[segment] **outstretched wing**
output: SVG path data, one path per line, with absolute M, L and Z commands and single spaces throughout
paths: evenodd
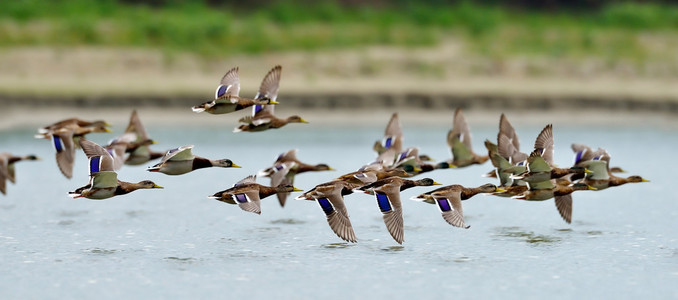
M 278 93 L 282 67 L 280 65 L 276 65 L 275 67 L 270 70 L 264 78 L 257 93 L 255 97 L 256 100 L 263 100 L 265 99 L 276 100 Z M 253 116 L 255 116 L 261 111 L 265 111 L 271 114 L 275 113 L 274 112 L 274 105 L 253 105 Z
M 75 146 L 73 140 L 73 130 L 63 130 L 53 134 L 52 138 L 56 151 L 56 158 L 57 164 L 62 174 L 68 178 L 72 178 L 73 167 L 75 152 Z
M 167 152 L 161 161 L 160 164 L 164 163 L 171 160 L 172 161 L 178 161 L 193 160 L 195 157 L 192 152 L 193 145 L 186 145 L 188 146 L 183 146 L 178 148 L 172 149 Z
M 216 90 L 215 95 L 215 99 L 225 99 L 231 96 L 237 96 L 233 98 L 236 98 L 239 94 L 240 88 L 240 84 L 238 71 L 238 67 L 234 67 L 225 74 L 222 78 L 219 85 Z M 231 99 L 231 102 L 236 101 L 237 103 L 237 99 Z
M 505 115 L 502 113 L 500 118 L 499 131 L 499 135 L 504 135 L 508 137 L 514 148 L 518 151 L 520 150 L 520 143 L 516 132 L 514 128 Z
M 568 195 L 559 196 L 555 196 L 555 204 L 558 211 L 561 216 L 568 224 L 571 223 L 573 204 L 572 194 L 566 194 Z
M 90 175 L 99 172 L 104 172 L 109 171 L 113 172 L 115 164 L 114 160 L 110 153 L 105 149 L 99 145 L 91 141 L 83 139 L 80 140 L 80 144 L 87 157 L 89 158 L 90 171 Z M 117 186 L 117 180 L 116 183 Z
M 404 225 L 402 213 L 402 206 L 401 204 L 399 187 L 395 186 L 387 189 L 388 193 L 380 192 L 375 192 L 377 203 L 383 215 L 384 224 L 394 240 L 400 244 L 404 241 Z
M 535 141 L 534 150 L 541 152 L 541 155 L 544 159 L 549 165 L 553 166 L 554 145 L 554 141 L 552 129 L 552 124 L 548 124 L 539 134 Z
M 316 199 L 326 215 L 329 226 L 337 236 L 349 242 L 357 242 L 357 239 L 353 229 L 339 188 L 334 188 L 330 194 L 319 194 Z
M 451 139 L 457 136 L 460 141 L 470 150 L 472 150 L 472 139 L 470 129 L 461 108 L 457 108 L 454 115 L 453 128 L 448 134 L 448 143 L 452 148 L 452 143 Z
M 146 131 L 145 128 L 141 122 L 140 118 L 139 118 L 136 110 L 134 110 L 130 116 L 130 120 L 128 126 L 125 131 L 127 133 L 135 133 L 136 135 L 136 142 L 140 142 L 148 139 L 148 136 Z
M 448 191 L 440 193 L 432 193 L 431 195 L 434 199 L 438 207 L 442 214 L 443 219 L 448 223 L 456 227 L 465 228 L 470 228 L 465 223 L 463 215 L 463 211 L 461 201 L 461 191 L 457 190 L 453 191 Z

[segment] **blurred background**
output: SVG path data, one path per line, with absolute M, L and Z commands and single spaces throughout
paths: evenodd
M 282 64 L 283 74 L 279 100 L 289 106 L 351 109 L 366 105 L 382 106 L 397 105 L 429 109 L 443 107 L 549 108 L 568 107 L 678 112 L 678 7 L 670 1 L 532 0 L 457 1 L 384 1 L 380 0 L 290 1 L 260 0 L 253 1 L 111 0 L 96 1 L 78 0 L 42 1 L 41 0 L 0 1 L 0 104 L 7 105 L 57 104 L 96 105 L 159 105 L 186 107 L 211 98 L 221 76 L 231 67 L 240 66 L 241 96 L 253 96 L 263 76 L 273 65 Z

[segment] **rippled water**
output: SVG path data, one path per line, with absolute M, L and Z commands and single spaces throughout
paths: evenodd
M 556 162 L 563 166 L 572 162 L 571 141 L 605 147 L 612 155 L 613 164 L 650 179 L 651 183 L 631 184 L 598 192 L 576 192 L 572 225 L 562 222 L 552 201 L 526 202 L 480 195 L 463 203 L 469 230 L 454 228 L 444 222 L 435 206 L 408 200 L 404 201 L 405 244 L 397 245 L 385 229 L 374 199 L 367 195 L 347 195 L 347 205 L 359 242 L 355 244 L 344 243 L 331 232 L 320 208 L 314 202 L 289 200 L 286 208 L 280 208 L 274 196 L 264 200 L 260 217 L 206 197 L 271 164 L 277 154 L 298 147 L 300 160 L 311 163 L 326 162 L 339 171 L 299 175 L 295 185 L 303 190 L 355 169 L 375 157 L 370 145 L 382 135 L 387 118 L 378 126 L 346 125 L 339 128 L 327 125 L 291 126 L 282 130 L 253 134 L 231 134 L 232 122 L 221 132 L 219 127 L 148 125 L 152 137 L 160 141 L 156 150 L 195 143 L 194 153 L 213 158 L 230 158 L 243 169 L 204 169 L 178 177 L 145 172 L 143 167 L 124 167 L 118 177 L 129 182 L 150 179 L 166 188 L 162 190 L 144 190 L 102 201 L 71 199 L 65 193 L 87 183 L 87 168 L 84 154 L 78 152 L 73 180 L 67 180 L 58 172 L 49 141 L 32 139 L 33 128 L 0 131 L 0 150 L 18 153 L 36 153 L 45 160 L 18 164 L 17 185 L 8 185 L 8 195 L 0 198 L 0 289 L 4 299 L 197 297 L 202 298 L 303 298 L 307 299 L 382 298 L 580 298 L 673 298 L 678 297 L 678 212 L 673 170 L 677 131 L 649 125 L 619 127 L 554 124 L 556 140 Z M 406 146 L 415 145 L 434 158 L 443 159 L 450 155 L 444 140 L 452 118 L 443 125 L 404 125 Z M 445 184 L 478 185 L 493 181 L 479 176 L 490 169 L 490 164 L 457 170 L 440 170 L 425 175 Z M 496 123 L 476 124 L 469 118 L 474 135 L 474 147 L 481 150 L 483 139 L 496 137 Z M 525 124 L 516 126 L 523 145 L 528 147 L 544 125 Z M 402 194 L 404 200 L 429 188 L 412 188 Z M 91 135 L 92 140 L 103 143 L 114 135 Z

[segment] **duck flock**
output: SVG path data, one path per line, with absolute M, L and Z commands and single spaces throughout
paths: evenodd
M 553 162 L 554 146 L 553 127 L 547 124 L 537 137 L 530 153 L 521 152 L 517 133 L 505 115 L 500 116 L 497 141 L 486 140 L 487 155 L 476 154 L 472 148 L 470 129 L 461 109 L 456 109 L 453 124 L 446 140 L 452 154 L 452 158 L 433 165 L 429 156 L 419 153 L 416 147 L 404 148 L 402 130 L 398 115 L 394 113 L 387 125 L 383 139 L 375 142 L 373 149 L 378 154 L 374 161 L 336 179 L 319 184 L 294 199 L 316 201 L 327 218 L 328 225 L 338 237 L 349 242 L 358 242 L 343 198 L 353 193 L 366 193 L 374 196 L 388 231 L 397 243 L 402 244 L 404 240 L 404 226 L 400 192 L 413 187 L 442 185 L 430 178 L 414 180 L 409 178 L 423 173 L 441 169 L 461 168 L 490 161 L 495 168 L 483 176 L 498 179 L 498 184 L 489 183 L 476 187 L 466 187 L 456 184 L 444 186 L 421 194 L 410 199 L 436 205 L 447 223 L 455 227 L 470 228 L 464 221 L 462 202 L 480 193 L 531 201 L 542 201 L 554 198 L 558 212 L 568 224 L 572 219 L 573 191 L 590 190 L 598 191 L 632 182 L 648 181 L 639 176 L 619 177 L 612 174 L 625 171 L 618 167 L 609 167 L 610 155 L 602 147 L 595 150 L 585 145 L 572 144 L 575 158 L 572 167 L 559 169 Z M 150 147 L 154 142 L 148 135 L 137 113 L 133 110 L 127 130 L 104 147 L 84 138 L 88 133 L 107 132 L 111 125 L 104 121 L 88 121 L 75 118 L 60 121 L 39 129 L 36 138 L 50 139 L 56 151 L 56 162 L 62 174 L 71 179 L 76 149 L 80 147 L 89 160 L 89 183 L 68 193 L 71 198 L 105 199 L 129 193 L 139 189 L 161 189 L 162 187 L 149 180 L 133 183 L 119 180 L 116 171 L 124 165 L 139 165 L 160 158 L 160 162 L 146 170 L 176 176 L 209 167 L 241 167 L 227 159 L 210 159 L 194 155 L 192 145 L 183 146 L 164 152 L 154 152 Z M 254 132 L 280 128 L 289 123 L 307 123 L 300 116 L 293 116 L 283 119 L 276 117 L 274 113 L 282 68 L 276 65 L 265 77 L 256 96 L 250 99 L 239 96 L 240 85 L 237 66 L 225 74 L 216 90 L 215 100 L 193 107 L 193 111 L 220 114 L 233 112 L 252 107 L 253 115 L 241 118 L 234 132 Z M 244 211 L 261 214 L 260 200 L 275 194 L 283 207 L 291 192 L 303 191 L 293 186 L 295 175 L 307 172 L 334 170 L 326 164 L 306 164 L 297 159 L 297 150 L 291 150 L 278 156 L 272 166 L 237 182 L 231 188 L 215 193 L 208 197 L 227 203 L 237 205 Z M 6 180 L 15 183 L 15 162 L 40 159 L 34 155 L 19 156 L 0 152 L 0 192 L 6 194 Z M 270 178 L 271 186 L 265 186 L 256 182 L 257 176 Z

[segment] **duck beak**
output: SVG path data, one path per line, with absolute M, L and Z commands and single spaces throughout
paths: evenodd
M 153 188 L 157 188 L 162 189 L 165 188 L 156 184 L 154 184 Z
M 496 187 L 496 192 L 505 192 L 506 190 L 502 188 L 498 187 Z
M 270 100 L 271 101 L 267 104 L 273 105 L 278 104 L 280 103 L 274 100 Z
M 586 168 L 585 167 L 584 173 L 589 174 L 595 173 L 594 172 Z
M 589 191 L 590 190 L 595 190 L 593 191 L 597 190 L 598 190 L 598 189 L 589 185 L 588 186 Z
M 104 128 L 104 132 L 109 133 L 113 132 L 113 131 L 107 128 Z
M 107 127 L 112 127 L 113 125 L 107 122 L 104 122 L 104 126 Z
M 650 180 L 644 179 L 642 179 L 641 182 L 650 182 Z
M 417 173 L 422 171 L 422 169 L 418 167 L 414 167 L 413 170 L 414 172 L 418 172 Z
M 309 122 L 305 120 L 300 118 L 300 123 L 309 123 Z
M 236 164 L 234 162 L 231 167 L 237 168 L 241 168 L 242 167 Z
M 294 186 L 292 191 L 304 191 L 301 189 L 299 189 L 295 187 Z
M 443 185 L 441 183 L 434 181 L 432 185 Z
M 328 167 L 328 171 L 335 171 L 337 170 L 331 167 Z

